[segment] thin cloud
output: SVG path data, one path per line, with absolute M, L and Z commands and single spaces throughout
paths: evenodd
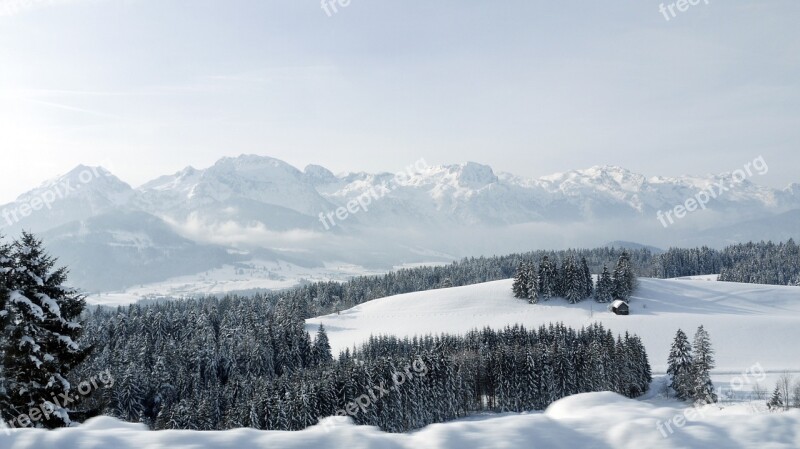
M 121 119 L 119 116 L 102 112 L 68 105 L 46 101 L 29 98 L 27 98 L 24 100 L 34 103 L 54 108 L 75 112 L 93 115 L 102 117 L 106 118 Z

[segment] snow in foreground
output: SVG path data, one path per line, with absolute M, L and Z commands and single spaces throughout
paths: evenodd
M 214 432 L 180 431 L 146 431 L 142 425 L 124 423 L 108 417 L 97 417 L 79 427 L 48 432 L 41 430 L 19 430 L 7 435 L 0 434 L 0 447 L 12 449 L 50 448 L 55 449 L 146 449 L 279 448 L 283 449 L 368 448 L 414 449 L 557 448 L 657 449 L 662 448 L 800 448 L 800 410 L 778 413 L 755 412 L 743 406 L 726 407 L 706 406 L 689 415 L 692 419 L 681 427 L 671 426 L 672 432 L 657 425 L 683 415 L 686 405 L 675 402 L 655 403 L 633 400 L 608 392 L 575 395 L 555 402 L 543 413 L 480 416 L 450 423 L 432 425 L 411 434 L 389 434 L 372 427 L 355 426 L 345 417 L 328 418 L 319 425 L 299 432 L 263 431 L 244 429 Z

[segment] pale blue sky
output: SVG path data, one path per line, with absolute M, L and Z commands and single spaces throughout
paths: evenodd
M 335 170 L 397 171 L 423 157 L 429 163 L 481 162 L 528 178 L 599 164 L 617 164 L 648 175 L 698 174 L 733 170 L 763 154 L 771 172 L 757 181 L 780 187 L 800 179 L 800 40 L 798 0 L 701 2 L 667 22 L 659 10 L 660 0 L 584 1 L 355 0 L 330 18 L 316 0 L 0 0 L 0 147 L 3 157 L 0 202 L 9 201 L 24 191 L 80 163 L 105 165 L 133 186 L 190 164 L 201 169 L 224 155 L 255 153 L 277 157 L 301 168 L 314 162 Z

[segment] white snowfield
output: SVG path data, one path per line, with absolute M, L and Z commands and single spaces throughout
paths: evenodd
M 635 401 L 609 392 L 580 394 L 557 401 L 544 411 L 521 414 L 480 415 L 452 422 L 432 425 L 408 434 L 387 434 L 373 427 L 356 426 L 346 417 L 325 418 L 321 424 L 300 432 L 266 431 L 243 429 L 214 432 L 180 431 L 147 431 L 143 426 L 105 417 L 93 418 L 79 427 L 54 431 L 23 429 L 4 434 L 0 429 L 0 448 L 17 449 L 218 449 L 238 448 L 325 449 L 329 448 L 432 449 L 564 449 L 587 448 L 618 449 L 737 449 L 741 448 L 800 449 L 800 410 L 770 414 L 762 402 L 710 405 L 691 410 L 688 404 L 658 397 L 664 378 L 659 378 L 646 397 Z M 800 288 L 712 282 L 704 280 L 668 280 L 640 279 L 640 287 L 631 303 L 632 315 L 624 317 L 612 315 L 601 305 L 589 301 L 573 306 L 558 298 L 535 306 L 511 297 L 511 280 L 381 298 L 342 312 L 309 320 L 307 324 L 312 332 L 320 322 L 326 324 L 334 351 L 363 342 L 372 334 L 412 335 L 433 332 L 459 333 L 482 326 L 501 327 L 515 322 L 531 326 L 557 321 L 578 327 L 598 320 L 615 332 L 632 331 L 642 336 L 655 370 L 663 370 L 669 346 L 678 326 L 691 334 L 701 322 L 710 331 L 719 366 L 714 379 L 737 377 L 747 383 L 743 373 L 757 363 L 766 371 L 796 370 L 800 349 L 793 343 L 800 334 Z
M 325 418 L 321 424 L 300 432 L 266 431 L 243 429 L 214 432 L 182 431 L 146 431 L 143 425 L 125 423 L 106 417 L 95 418 L 79 427 L 50 432 L 42 430 L 17 430 L 8 435 L 0 434 L 0 447 L 12 449 L 217 449 L 252 449 L 269 448 L 292 449 L 337 449 L 341 448 L 378 449 L 540 449 L 572 449 L 583 448 L 628 449 L 712 448 L 719 449 L 787 449 L 800 447 L 800 409 L 782 413 L 766 413 L 755 415 L 742 407 L 733 407 L 722 410 L 715 406 L 704 406 L 680 427 L 671 426 L 671 431 L 657 425 L 671 420 L 685 411 L 674 404 L 666 406 L 629 399 L 607 392 L 575 395 L 553 403 L 546 411 L 527 414 L 485 415 L 443 424 L 435 424 L 410 434 L 387 434 L 373 427 L 354 426 L 348 417 Z
M 510 279 L 468 286 L 405 294 L 374 300 L 341 312 L 307 320 L 307 329 L 313 333 L 321 322 L 326 327 L 334 353 L 364 342 L 372 335 L 387 334 L 409 336 L 431 333 L 463 333 L 472 329 L 487 326 L 497 329 L 517 323 L 533 328 L 553 322 L 561 322 L 576 328 L 598 321 L 616 334 L 628 331 L 641 335 L 655 373 L 664 372 L 670 345 L 678 328 L 683 329 L 691 338 L 699 325 L 703 324 L 710 334 L 717 361 L 716 374 L 736 374 L 758 363 L 767 372 L 800 371 L 800 345 L 793 344 L 800 336 L 800 288 L 681 279 L 668 280 L 640 278 L 638 288 L 630 303 L 631 316 L 617 316 L 607 311 L 606 305 L 589 300 L 572 306 L 559 297 L 533 305 L 512 296 Z

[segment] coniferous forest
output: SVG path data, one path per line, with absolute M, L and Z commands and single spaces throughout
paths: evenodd
M 612 279 L 621 255 L 627 254 L 631 276 L 663 278 L 720 273 L 720 280 L 724 281 L 787 285 L 800 285 L 800 250 L 792 239 L 784 243 L 763 242 L 732 245 L 722 250 L 707 248 L 672 248 L 662 253 L 655 254 L 648 249 L 603 248 L 556 251 L 535 251 L 502 256 L 467 258 L 444 266 L 407 268 L 376 276 L 358 276 L 346 282 L 318 282 L 281 292 L 255 295 L 268 302 L 286 301 L 296 305 L 302 315 L 307 318 L 344 310 L 370 300 L 393 295 L 440 288 L 462 286 L 514 277 L 523 264 L 537 264 L 542 298 L 565 295 L 556 279 L 562 274 L 565 261 L 570 261 L 584 272 L 587 266 L 591 274 L 602 276 L 605 266 L 609 269 L 609 275 Z M 612 284 L 605 284 L 598 293 L 603 302 L 608 302 L 614 295 Z M 546 258 L 545 273 L 540 273 Z
M 734 279 L 753 260 L 761 260 L 760 276 L 747 279 L 780 283 L 793 278 L 798 247 L 791 241 L 777 245 L 769 243 L 739 245 L 717 251 L 706 248 L 668 251 L 654 256 L 647 250 L 626 251 L 611 249 L 547 252 L 464 260 L 447 266 L 402 270 L 382 276 L 360 277 L 344 283 L 318 283 L 267 295 L 211 297 L 137 304 L 125 307 L 87 309 L 79 293 L 64 286 L 68 270 L 58 267 L 35 237 L 25 233 L 18 241 L 0 246 L 3 385 L 0 392 L 5 421 L 34 404 L 73 391 L 75 383 L 107 370 L 115 382 L 67 407 L 51 403 L 53 413 L 36 425 L 58 427 L 104 413 L 156 429 L 224 429 L 238 427 L 297 430 L 316 424 L 320 418 L 337 414 L 352 416 L 356 423 L 375 425 L 387 431 L 405 431 L 483 411 L 518 411 L 541 409 L 563 396 L 590 391 L 614 391 L 633 398 L 645 392 L 651 379 L 646 351 L 637 335 L 615 336 L 597 324 L 578 330 L 555 323 L 535 330 L 514 326 L 500 330 L 482 329 L 463 335 L 430 335 L 400 339 L 390 336 L 375 336 L 363 345 L 333 356 L 324 327 L 308 334 L 305 318 L 391 294 L 475 283 L 516 275 L 513 293 L 532 302 L 560 296 L 573 303 L 594 295 L 597 301 L 628 297 L 634 289 L 636 274 L 685 275 L 717 270 Z M 704 380 L 692 382 L 695 394 L 708 389 Z M 702 337 L 694 345 L 703 348 Z M 599 276 L 592 286 L 592 274 Z
M 585 257 L 577 264 L 572 256 L 567 256 L 559 270 L 557 262 L 551 261 L 547 255 L 543 257 L 538 267 L 535 262 L 524 262 L 517 268 L 512 286 L 512 291 L 515 297 L 528 300 L 531 304 L 538 303 L 540 299 L 547 301 L 554 296 L 566 299 L 571 305 L 593 296 L 596 302 L 606 303 L 616 299 L 629 300 L 637 285 L 636 276 L 630 261 L 630 255 L 624 251 L 619 257 L 612 275 L 605 265 L 595 282 Z
M 780 285 L 800 285 L 800 248 L 792 238 L 786 242 L 776 243 L 770 242 L 746 243 L 731 245 L 720 251 L 706 247 L 685 249 L 673 248 L 655 257 L 653 277 L 665 278 L 719 273 L 719 281 Z
M 313 340 L 304 329 L 303 321 L 289 308 L 270 309 L 252 299 L 232 297 L 129 307 L 116 313 L 98 309 L 87 324 L 86 335 L 95 355 L 73 374 L 77 379 L 101 370 L 110 369 L 116 380 L 113 387 L 81 404 L 86 416 L 102 413 L 145 424 L 155 429 L 177 428 L 206 430 L 245 427 L 264 429 L 298 430 L 318 423 L 320 418 L 339 414 L 352 416 L 356 423 L 374 425 L 391 432 L 405 431 L 483 411 L 519 411 L 541 409 L 563 396 L 590 391 L 614 391 L 634 398 L 647 390 L 650 380 L 650 367 L 644 346 L 635 334 L 615 337 L 598 324 L 577 331 L 556 323 L 533 331 L 516 325 L 502 330 L 479 329 L 462 336 L 444 335 L 399 339 L 391 336 L 375 337 L 362 346 L 332 359 L 324 328 L 318 330 Z M 391 390 L 400 374 L 404 376 L 402 384 Z

